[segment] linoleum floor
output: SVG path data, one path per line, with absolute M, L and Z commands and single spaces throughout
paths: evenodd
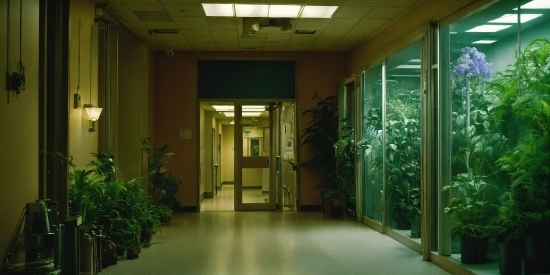
M 154 235 L 151 247 L 143 248 L 138 259 L 132 260 L 121 259 L 117 264 L 102 270 L 99 274 L 103 275 L 210 274 L 340 274 L 450 274 L 434 264 L 421 260 L 421 255 L 385 235 L 379 233 L 360 223 L 346 218 L 336 219 L 330 218 L 318 212 L 297 212 L 293 211 L 275 212 L 235 212 L 226 210 L 222 211 L 210 211 L 198 213 L 177 213 L 169 224 L 163 225 L 161 231 Z

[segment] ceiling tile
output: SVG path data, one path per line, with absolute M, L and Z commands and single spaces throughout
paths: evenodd
M 186 37 L 199 36 L 211 35 L 211 32 L 208 30 L 180 30 L 178 31 Z
M 187 41 L 191 44 L 202 43 L 213 43 L 215 42 L 212 36 L 194 36 L 190 37 L 186 37 Z
M 195 16 L 199 17 L 204 15 L 202 8 L 198 5 L 187 5 L 167 4 L 163 4 L 163 6 L 168 14 L 172 17 L 191 17 Z
M 331 20 L 331 19 L 308 18 L 303 18 L 305 19 L 299 19 L 294 28 L 296 30 L 324 30 L 329 24 Z
M 127 4 L 127 6 L 130 10 L 135 11 L 165 11 L 162 5 L 158 4 Z
M 345 0 L 305 0 L 304 3 L 304 4 L 309 5 L 330 5 L 334 6 L 335 5 L 339 6 L 344 4 L 347 1 Z
M 218 50 L 225 51 L 236 51 L 240 50 L 240 46 L 236 43 L 216 43 L 216 46 Z
M 210 27 L 210 29 L 215 30 L 236 30 L 236 22 L 235 18 L 229 17 L 207 17 L 207 22 Z
M 166 41 L 164 42 L 168 47 L 172 48 L 179 47 L 186 47 L 191 48 L 191 45 L 186 41 Z
M 301 36 L 294 35 L 290 37 L 289 44 L 291 43 L 308 44 L 313 44 L 317 39 L 317 37 L 313 37 Z
M 212 35 L 216 43 L 225 42 L 238 42 L 238 35 L 236 31 L 214 31 L 213 30 Z
M 282 34 L 278 34 L 272 33 L 274 34 L 268 34 L 266 40 L 267 43 L 280 42 L 284 42 L 286 45 L 286 42 L 288 42 L 291 36 L 291 34 L 289 33 Z
M 286 48 L 285 50 L 288 51 L 307 51 L 311 46 L 311 44 L 307 43 L 308 44 L 290 43 L 289 43 Z
M 211 46 L 215 47 L 215 43 L 213 42 L 196 41 L 190 41 L 192 40 L 188 41 L 191 46 L 194 47 L 206 46 L 210 47 Z
M 196 45 L 192 46 L 194 51 L 217 51 L 217 48 L 215 44 L 209 45 L 206 44 L 202 45 Z
M 264 50 L 267 51 L 284 51 L 288 43 L 284 43 L 280 42 L 278 43 L 265 43 Z
M 312 51 L 327 52 L 329 51 L 334 47 L 335 43 L 329 43 L 319 42 L 315 42 L 309 49 L 309 51 Z
M 320 37 L 325 37 L 329 36 L 338 37 L 342 37 L 346 35 L 349 31 L 350 30 L 330 30 L 328 29 L 324 31 L 320 34 Z
M 177 27 L 181 29 L 209 29 L 207 22 L 204 17 L 174 17 L 173 20 Z
M 174 4 L 197 4 L 200 2 L 197 0 L 159 0 L 157 1 L 161 3 Z
M 354 27 L 361 19 L 357 18 L 350 19 L 336 18 L 329 23 L 329 24 L 326 29 L 348 30 Z
M 148 25 L 144 22 L 138 21 L 136 21 L 132 23 L 136 24 L 135 25 L 141 29 L 145 30 L 149 29 Z
M 363 18 L 365 14 L 367 14 L 372 8 L 373 7 L 363 6 L 342 6 L 335 15 L 335 18 Z
M 371 7 L 375 6 L 380 2 L 384 0 L 349 0 L 345 2 L 345 5 L 360 6 L 371 6 Z
M 115 4 L 113 7 L 113 8 L 117 13 L 118 14 L 124 18 L 126 18 L 130 21 L 141 21 L 141 19 L 132 11 L 124 4 Z
M 388 19 L 378 19 L 364 18 L 352 29 L 357 30 L 375 30 L 382 26 L 384 24 L 390 20 Z
M 150 29 L 177 29 L 176 25 L 172 22 L 146 22 L 147 27 Z
M 405 7 L 375 7 L 364 17 L 367 18 L 381 18 L 392 19 L 395 17 L 405 9 Z
M 157 4 L 159 3 L 158 0 L 124 0 L 124 3 L 129 4 Z
M 413 4 L 413 3 L 418 0 L 383 0 L 378 3 L 378 6 L 383 6 L 400 7 L 407 7 Z
M 157 34 L 157 36 L 161 38 L 163 42 L 177 42 L 186 41 L 186 40 L 183 35 L 179 34 Z

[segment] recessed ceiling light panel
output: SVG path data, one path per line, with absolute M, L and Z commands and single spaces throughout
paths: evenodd
M 338 6 L 304 6 L 303 10 L 300 16 L 300 18 L 331 18 L 335 11 L 337 10 Z
M 480 25 L 482 26 L 478 26 L 466 31 L 467 32 L 497 32 L 504 29 L 511 27 L 511 25 Z
M 506 14 L 494 20 L 488 21 L 491 23 L 517 23 L 518 19 L 518 15 L 516 14 Z M 520 18 L 521 23 L 524 23 L 534 19 L 540 16 L 542 16 L 542 14 L 522 14 L 521 13 Z
M 207 4 L 203 3 L 202 5 L 206 15 L 207 16 L 232 17 L 235 16 L 233 4 Z
M 297 18 L 302 8 L 302 6 L 298 5 L 271 5 L 270 4 L 269 9 L 268 17 L 272 17 L 291 18 Z
M 235 12 L 237 17 L 267 17 L 269 8 L 269 5 L 251 5 L 239 4 L 235 4 Z
M 498 40 L 481 39 L 483 40 L 479 40 L 477 41 L 471 43 L 473 44 L 491 44 L 497 41 Z
M 521 6 L 521 9 L 550 9 L 550 1 L 546 0 L 534 0 L 532 1 L 527 3 Z M 517 8 L 513 9 L 516 10 L 517 10 Z

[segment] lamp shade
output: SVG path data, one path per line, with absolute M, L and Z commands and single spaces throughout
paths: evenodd
M 89 117 L 89 120 L 93 121 L 97 121 L 98 120 L 100 115 L 102 111 L 102 108 L 96 107 L 86 107 L 85 109 Z

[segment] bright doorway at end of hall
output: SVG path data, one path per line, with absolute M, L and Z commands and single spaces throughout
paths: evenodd
M 296 156 L 295 130 L 296 112 L 293 102 L 206 102 L 200 102 L 200 179 L 199 198 L 201 211 L 269 210 L 296 210 Z

